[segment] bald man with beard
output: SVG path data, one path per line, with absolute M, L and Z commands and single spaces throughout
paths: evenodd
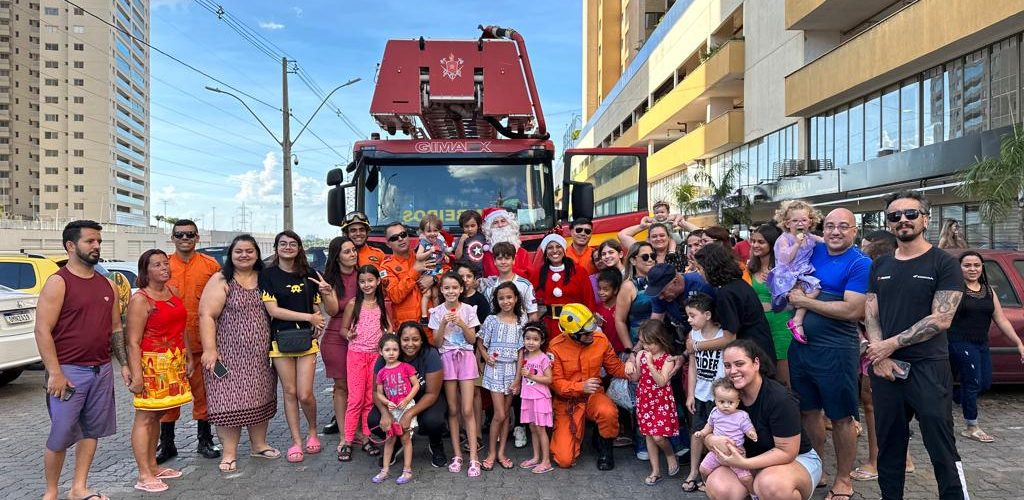
M 799 289 L 789 293 L 791 307 L 807 309 L 804 326 L 808 339 L 808 344 L 792 342 L 788 354 L 792 389 L 799 395 L 803 425 L 816 451 L 823 455 L 826 435 L 822 413 L 832 422 L 832 432 L 837 464 L 836 476 L 826 498 L 847 499 L 854 492 L 850 476 L 857 453 L 854 417 L 858 414 L 859 340 L 858 323 L 863 317 L 870 272 L 871 260 L 854 245 L 857 229 L 854 213 L 841 207 L 830 212 L 824 220 L 823 242 L 817 244 L 810 259 L 814 269 L 813 276 L 821 280 L 821 293 L 812 300 Z

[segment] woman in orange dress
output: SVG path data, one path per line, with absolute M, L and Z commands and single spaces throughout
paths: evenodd
M 156 450 L 161 416 L 167 410 L 193 401 L 188 379 L 189 363 L 189 351 L 184 333 L 187 315 L 183 302 L 165 286 L 170 278 L 169 259 L 164 251 L 153 249 L 143 253 L 139 260 L 137 283 L 139 290 L 128 303 L 126 329 L 129 364 L 132 375 L 130 390 L 134 395 L 135 417 L 131 437 L 132 447 L 139 469 L 138 480 L 134 488 L 146 492 L 158 492 L 168 490 L 168 485 L 162 480 L 180 477 L 182 473 L 175 469 L 159 467 L 156 462 Z

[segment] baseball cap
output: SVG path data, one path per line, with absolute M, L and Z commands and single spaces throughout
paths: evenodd
M 672 264 L 664 263 L 659 263 L 652 267 L 647 276 L 648 285 L 645 292 L 649 297 L 656 297 L 660 295 L 664 287 L 675 278 L 677 273 L 675 268 Z

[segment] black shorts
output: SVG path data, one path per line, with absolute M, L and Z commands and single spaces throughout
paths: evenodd
M 698 399 L 695 399 L 695 411 L 691 417 L 691 426 L 690 430 L 691 434 L 701 430 L 706 426 L 710 414 L 715 407 L 714 401 L 702 401 Z

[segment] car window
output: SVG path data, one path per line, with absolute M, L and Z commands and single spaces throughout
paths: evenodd
M 127 279 L 129 283 L 132 288 L 136 288 L 136 273 L 131 271 L 123 270 L 118 270 L 114 272 L 120 273 Z
M 1024 260 L 1015 260 L 1014 265 L 1019 276 L 1023 279 L 1024 279 Z
M 997 262 L 991 261 L 985 261 L 984 266 L 988 281 L 1003 307 L 1012 306 L 1021 307 L 1019 299 L 1008 278 Z
M 32 288 L 36 286 L 36 277 L 34 269 L 31 264 L 23 262 L 0 262 L 0 284 L 7 287 L 20 290 Z

